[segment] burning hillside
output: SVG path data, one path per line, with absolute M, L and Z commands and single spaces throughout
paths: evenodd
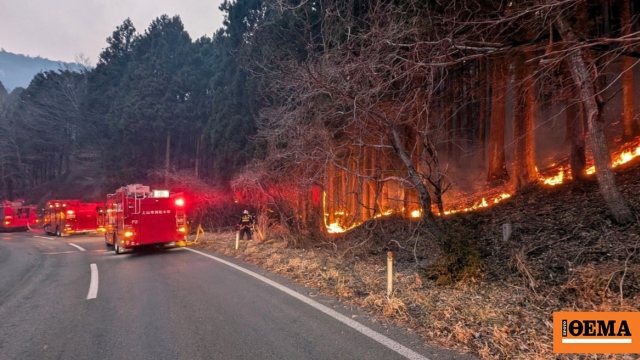
M 443 214 L 440 214 L 435 204 L 432 209 L 433 213 L 439 215 L 450 215 L 458 213 L 464 213 L 479 210 L 497 204 L 506 199 L 510 198 L 512 194 L 506 191 L 505 188 L 499 187 L 484 191 L 471 197 L 465 197 L 445 209 Z M 552 164 L 546 169 L 539 172 L 539 182 L 544 185 L 549 186 L 555 186 L 566 183 L 573 180 L 571 168 L 568 164 L 568 158 L 560 162 Z M 618 150 L 612 153 L 612 168 L 616 168 L 631 161 L 637 157 L 640 157 L 640 137 L 632 141 L 625 144 Z M 360 225 L 359 221 L 348 223 L 340 220 L 348 217 L 348 214 L 343 211 L 335 212 L 333 217 L 338 220 L 332 222 L 328 222 L 329 214 L 325 213 L 325 225 L 329 233 L 342 233 L 352 229 Z M 418 218 L 422 216 L 421 210 L 417 209 L 409 211 L 405 207 L 396 211 L 389 209 L 375 215 L 376 218 L 399 214 L 409 218 Z M 595 167 L 590 160 L 585 171 L 586 176 L 594 176 L 595 172 Z M 325 205 L 326 203 L 326 193 L 325 195 Z

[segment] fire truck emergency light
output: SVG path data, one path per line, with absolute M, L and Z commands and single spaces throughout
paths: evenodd
M 180 198 L 178 199 L 176 199 L 175 204 L 178 206 L 184 206 L 184 199 Z

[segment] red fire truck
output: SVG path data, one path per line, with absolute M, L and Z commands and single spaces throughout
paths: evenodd
M 50 235 L 65 236 L 76 233 L 87 233 L 99 231 L 99 227 L 102 222 L 104 204 L 97 202 L 92 202 L 86 203 L 79 200 L 74 200 L 69 199 L 65 200 L 51 200 L 46 203 L 44 213 L 44 232 Z
M 149 186 L 138 184 L 133 184 L 118 188 L 114 194 L 107 195 L 105 218 L 105 242 L 107 246 L 113 246 L 116 254 L 121 254 L 124 249 L 133 249 L 144 246 L 151 245 L 166 247 L 177 241 L 184 240 L 186 235 L 186 221 L 184 197 L 182 193 L 173 193 L 168 190 L 151 190 Z
M 14 201 L 8 201 L 0 202 L 0 218 L 2 221 L 0 224 L 0 231 L 27 231 L 30 225 L 35 225 L 38 221 L 36 206 L 25 205 L 23 200 L 18 200 Z

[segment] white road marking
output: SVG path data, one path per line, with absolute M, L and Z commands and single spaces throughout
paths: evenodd
M 267 278 L 242 267 L 234 264 L 222 259 L 190 248 L 183 248 L 212 259 L 234 268 L 249 275 L 274 287 L 303 302 L 328 315 L 380 343 L 390 349 L 409 359 L 416 360 L 429 360 L 429 358 L 423 356 L 385 336 L 343 315 L 338 312 L 323 305 L 282 285 Z
M 77 248 L 81 251 L 86 251 L 85 249 L 77 245 L 72 243 L 68 243 L 68 244 Z
M 51 239 L 51 237 L 36 236 L 33 237 L 37 238 L 46 239 Z
M 87 300 L 96 298 L 97 297 L 98 287 L 98 269 L 96 264 L 94 263 L 95 264 L 90 264 L 91 272 L 91 278 L 88 295 L 87 296 Z

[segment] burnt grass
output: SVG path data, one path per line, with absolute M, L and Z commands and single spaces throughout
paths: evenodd
M 551 187 L 540 185 L 532 186 L 495 205 L 472 212 L 457 214 L 437 219 L 448 235 L 439 243 L 433 240 L 420 223 L 392 217 L 373 220 L 345 234 L 320 243 L 299 238 L 294 240 L 284 235 L 267 236 L 266 241 L 243 244 L 240 250 L 233 249 L 233 234 L 210 234 L 198 245 L 239 258 L 291 278 L 309 287 L 362 307 L 384 321 L 394 321 L 423 336 L 426 341 L 468 352 L 485 359 L 511 359 L 636 358 L 629 355 L 560 355 L 552 353 L 552 323 L 554 311 L 639 311 L 640 304 L 640 161 L 636 160 L 616 169 L 616 183 L 634 213 L 634 222 L 621 226 L 614 222 L 594 179 L 581 184 L 569 183 Z M 394 255 L 394 295 L 386 297 L 386 260 L 388 251 Z M 512 232 L 508 240 L 503 240 L 503 224 L 511 224 Z

